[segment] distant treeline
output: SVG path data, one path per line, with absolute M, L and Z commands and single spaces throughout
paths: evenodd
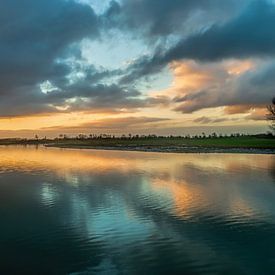
M 165 136 L 152 134 L 146 135 L 135 135 L 129 134 L 125 135 L 125 134 L 119 136 L 115 135 L 105 134 L 88 134 L 90 135 L 83 134 L 79 134 L 75 136 L 70 136 L 65 134 L 61 134 L 57 137 L 54 138 L 40 137 L 36 134 L 34 138 L 16 138 L 0 139 L 2 144 L 6 141 L 8 143 L 12 143 L 10 142 L 17 143 L 45 143 L 52 142 L 60 140 L 88 140 L 111 139 L 125 140 L 146 139 L 203 139 L 238 138 L 243 137 L 266 138 L 275 138 L 275 137 L 272 133 L 254 134 L 256 135 L 238 133 L 226 134 L 220 134 L 213 132 L 215 133 L 207 134 L 203 133 L 199 135 L 173 135 Z
M 115 135 L 105 134 L 92 134 L 88 135 L 84 134 L 80 134 L 76 136 L 67 136 L 65 133 L 64 135 L 60 134 L 59 136 L 55 138 L 55 140 L 64 139 L 76 139 L 80 140 L 97 139 L 167 139 L 171 138 L 172 139 L 176 138 L 183 139 L 194 139 L 215 138 L 227 138 L 232 137 L 230 138 L 239 137 L 249 137 L 268 138 L 272 138 L 275 136 L 271 133 L 261 134 L 254 134 L 256 135 L 238 133 L 226 134 L 219 134 L 214 132 L 210 134 L 201 133 L 203 134 L 195 135 L 171 135 L 165 136 L 152 134 L 146 135 L 135 135 L 129 134 L 127 135 L 123 134 L 119 136 Z

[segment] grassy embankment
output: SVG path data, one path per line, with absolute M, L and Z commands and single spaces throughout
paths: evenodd
M 87 148 L 102 147 L 134 148 L 146 148 L 151 149 L 172 148 L 170 147 L 179 148 L 193 147 L 206 148 L 218 148 L 222 149 L 233 148 L 242 148 L 248 149 L 252 148 L 257 149 L 275 149 L 275 138 L 262 138 L 250 136 L 245 136 L 243 137 L 234 137 L 212 138 L 179 138 L 175 137 L 171 138 L 140 138 L 122 139 L 118 138 L 112 139 L 93 139 L 81 140 L 75 139 L 59 140 L 52 143 L 51 146 L 66 147 L 72 147 L 76 148 L 83 147 Z
M 25 140 L 23 139 L 4 139 L 0 140 L 0 145 L 37 145 L 42 144 L 48 146 L 67 148 L 112 148 L 116 149 L 151 150 L 162 151 L 169 150 L 176 151 L 192 150 L 196 147 L 196 150 L 222 149 L 266 149 L 275 150 L 275 139 L 264 135 L 262 136 L 251 136 L 229 137 L 193 138 L 173 137 L 166 137 L 124 138 L 104 138 L 82 139 L 73 138 L 69 139 Z

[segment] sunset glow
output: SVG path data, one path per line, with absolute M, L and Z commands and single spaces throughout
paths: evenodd
M 29 0 L 23 13 L 21 1 L 16 0 L 9 4 L 3 4 L 0 15 L 3 27 L 0 31 L 1 36 L 0 115 L 0 137 L 31 137 L 35 135 L 54 137 L 61 133 L 72 135 L 80 133 L 110 133 L 117 134 L 128 133 L 181 134 L 217 131 L 223 133 L 238 131 L 249 133 L 267 132 L 268 128 L 265 119 L 265 107 L 274 95 L 274 45 L 269 43 L 274 37 L 273 27 L 275 12 L 274 2 L 267 0 L 262 1 L 246 0 L 241 3 L 231 0 L 220 2 L 207 1 L 206 5 L 190 1 L 162 1 L 157 4 L 147 0 L 136 1 L 64 0 L 37 1 Z

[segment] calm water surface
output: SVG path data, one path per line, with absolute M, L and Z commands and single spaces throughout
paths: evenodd
M 275 156 L 267 155 L 208 154 L 174 154 L 57 149 L 26 147 L 0 147 L 0 274 L 7 274 L 190 274 L 275 274 Z

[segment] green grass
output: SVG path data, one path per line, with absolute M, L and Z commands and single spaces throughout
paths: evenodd
M 174 137 L 170 138 L 166 137 L 162 138 L 153 138 L 149 137 L 145 138 L 109 138 L 87 139 L 67 139 L 45 140 L 26 140 L 4 139 L 0 140 L 0 145 L 18 145 L 16 144 L 26 145 L 45 144 L 50 146 L 79 148 L 109 147 L 117 147 L 124 148 L 122 147 L 133 148 L 138 147 L 156 149 L 166 148 L 171 147 L 175 148 L 188 147 L 215 148 L 221 148 L 225 149 L 229 148 L 242 148 L 249 149 L 247 148 L 262 149 L 275 149 L 275 138 L 251 136 L 243 136 L 239 137 L 205 138 L 186 138 Z
M 234 137 L 232 138 L 222 138 L 200 139 L 194 139 L 189 140 L 189 145 L 205 147 L 209 147 L 230 148 L 275 148 L 275 139 L 262 138 L 250 137 Z
M 75 139 L 61 140 L 54 142 L 54 144 L 63 147 L 118 147 L 150 147 L 154 148 L 169 147 L 193 147 L 216 148 L 266 148 L 275 149 L 275 139 L 267 138 L 262 138 L 245 136 L 243 137 L 234 137 L 212 138 L 206 138 L 202 139 L 196 138 L 189 139 L 179 138 L 146 138 L 118 139 L 120 138 L 112 139 L 101 139 L 79 140 Z

